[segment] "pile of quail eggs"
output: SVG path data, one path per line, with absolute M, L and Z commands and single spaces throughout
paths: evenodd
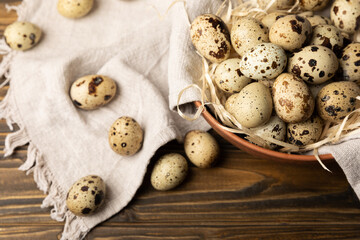
M 217 87 L 226 97 L 225 108 L 244 128 L 248 128 L 257 135 L 264 138 L 273 138 L 280 141 L 285 141 L 300 148 L 318 141 L 322 134 L 324 123 L 338 124 L 342 122 L 346 116 L 360 106 L 360 102 L 356 99 L 360 94 L 360 43 L 351 41 L 353 35 L 360 30 L 360 0 L 336 0 L 331 4 L 329 0 L 299 0 L 300 11 L 296 13 L 289 13 L 281 10 L 290 8 L 296 1 L 277 0 L 269 11 L 270 13 L 259 19 L 251 17 L 239 17 L 233 16 L 231 25 L 227 26 L 221 18 L 212 14 L 204 14 L 198 17 L 192 22 L 190 30 L 191 41 L 198 52 L 209 61 L 217 66 L 211 77 Z M 330 19 L 313 12 L 330 8 Z M 258 0 L 259 6 L 265 8 L 270 1 Z M 268 148 L 274 149 L 280 147 L 275 144 L 268 144 Z

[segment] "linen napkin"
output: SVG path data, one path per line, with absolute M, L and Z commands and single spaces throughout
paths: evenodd
M 19 124 L 20 130 L 7 136 L 5 146 L 5 156 L 10 155 L 16 147 L 29 143 L 27 160 L 19 169 L 32 172 L 39 188 L 48 194 L 41 207 L 51 207 L 51 218 L 60 221 L 66 221 L 61 239 L 81 239 L 95 226 L 118 212 L 128 204 L 141 184 L 150 159 L 158 148 L 174 138 L 181 139 L 188 130 L 195 129 L 209 130 L 209 125 L 202 119 L 192 122 L 182 119 L 175 111 L 179 91 L 201 75 L 201 60 L 196 54 L 189 40 L 189 22 L 186 8 L 191 18 L 206 12 L 214 12 L 220 5 L 221 1 L 188 1 L 186 6 L 181 2 L 175 4 L 166 17 L 161 20 L 157 12 L 164 13 L 171 2 L 165 1 L 122 1 L 116 0 L 96 1 L 96 5 L 89 15 L 78 20 L 67 19 L 58 14 L 56 8 L 57 0 L 24 0 L 20 6 L 10 8 L 18 11 L 19 20 L 32 22 L 43 30 L 44 35 L 38 46 L 26 52 L 15 52 L 10 50 L 3 41 L 0 48 L 2 53 L 7 53 L 0 68 L 10 85 L 7 95 L 0 105 L 1 117 L 6 119 L 10 127 L 14 123 Z M 118 87 L 117 95 L 108 105 L 93 111 L 86 111 L 76 108 L 69 97 L 69 87 L 77 78 L 90 74 L 103 74 L 113 79 Z M 77 217 L 67 210 L 65 202 L 67 191 L 76 180 L 90 174 L 98 175 L 104 179 L 107 187 L 107 194 L 104 205 L 95 215 L 86 217 Z M 124 157 L 112 152 L 108 142 L 108 131 L 113 122 L 121 116 L 130 116 L 137 120 L 144 130 L 144 143 L 141 151 L 131 157 Z M 184 112 L 189 115 L 195 110 L 191 102 L 200 98 L 199 93 L 191 89 L 184 94 L 180 103 Z

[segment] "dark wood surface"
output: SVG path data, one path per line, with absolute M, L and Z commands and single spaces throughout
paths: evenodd
M 211 132 L 219 141 L 222 153 L 218 164 L 212 169 L 199 169 L 192 166 L 190 174 L 186 181 L 176 189 L 166 192 L 154 191 L 149 182 L 149 174 L 146 175 L 144 182 L 135 197 L 125 209 L 90 232 L 86 239 L 108 240 L 121 239 L 151 240 L 162 239 L 299 239 L 360 239 L 360 203 L 337 164 L 333 162 L 327 165 L 334 173 L 325 172 L 316 162 L 303 164 L 278 162 L 256 158 L 236 149 L 213 132 Z M 0 159 L 0 240 L 45 239 L 58 239 L 63 227 L 63 223 L 50 220 L 49 209 L 41 209 L 40 205 L 45 195 L 36 188 L 32 175 L 27 176 L 17 169 L 26 157 L 26 146 L 18 149 L 13 156 Z M 16 3 L 20 1 L 2 0 L 0 4 L 0 37 L 5 27 L 16 19 L 15 13 L 6 13 L 4 6 L 6 2 Z M 184 153 L 181 145 L 171 142 L 158 150 L 151 163 L 164 153 L 175 152 Z M 4 140 L 9 131 L 4 120 L 0 120 L 0 154 L 3 154 Z M 8 86 L 0 90 L 0 100 L 5 96 Z

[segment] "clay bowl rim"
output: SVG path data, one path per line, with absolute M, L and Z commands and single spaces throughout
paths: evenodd
M 263 148 L 251 143 L 240 137 L 231 132 L 227 131 L 220 127 L 221 125 L 213 116 L 210 112 L 205 109 L 202 113 L 202 115 L 205 119 L 212 127 L 215 131 L 225 139 L 236 147 L 240 148 L 242 150 L 259 157 L 263 157 L 268 159 L 289 161 L 300 162 L 312 162 L 317 161 L 314 155 L 305 155 L 289 154 L 275 151 Z M 330 154 L 318 155 L 322 161 L 329 161 L 334 160 L 334 157 Z M 194 103 L 197 109 L 201 106 L 201 102 L 195 101 Z

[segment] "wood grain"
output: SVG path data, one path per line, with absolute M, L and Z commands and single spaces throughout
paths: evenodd
M 213 132 L 211 132 L 219 141 L 222 153 L 217 166 L 211 169 L 199 169 L 192 166 L 189 177 L 182 185 L 172 191 L 164 192 L 155 191 L 150 185 L 149 174 L 155 160 L 164 153 L 175 152 L 184 154 L 182 146 L 173 141 L 158 150 L 151 163 L 143 184 L 132 201 L 125 209 L 91 231 L 86 239 L 107 240 L 121 239 L 152 240 L 182 239 L 186 240 L 199 239 L 302 239 L 360 239 L 360 204 L 341 170 L 335 162 L 328 164 L 333 173 L 326 172 L 316 163 L 287 163 L 264 160 L 249 155 L 230 145 Z M 0 159 L 0 240 L 58 239 L 64 225 L 49 218 L 49 209 L 41 209 L 40 205 L 45 195 L 37 189 L 31 174 L 27 175 L 17 169 L 26 158 L 26 146 L 18 148 L 13 156 Z M 0 3 L 0 37 L 6 25 L 16 20 L 16 14 L 5 12 L 4 3 L 18 3 L 20 2 L 7 0 Z M 4 120 L 0 120 L 0 154 L 3 154 L 5 137 L 9 132 Z M 0 90 L 0 100 L 5 96 L 8 86 Z

